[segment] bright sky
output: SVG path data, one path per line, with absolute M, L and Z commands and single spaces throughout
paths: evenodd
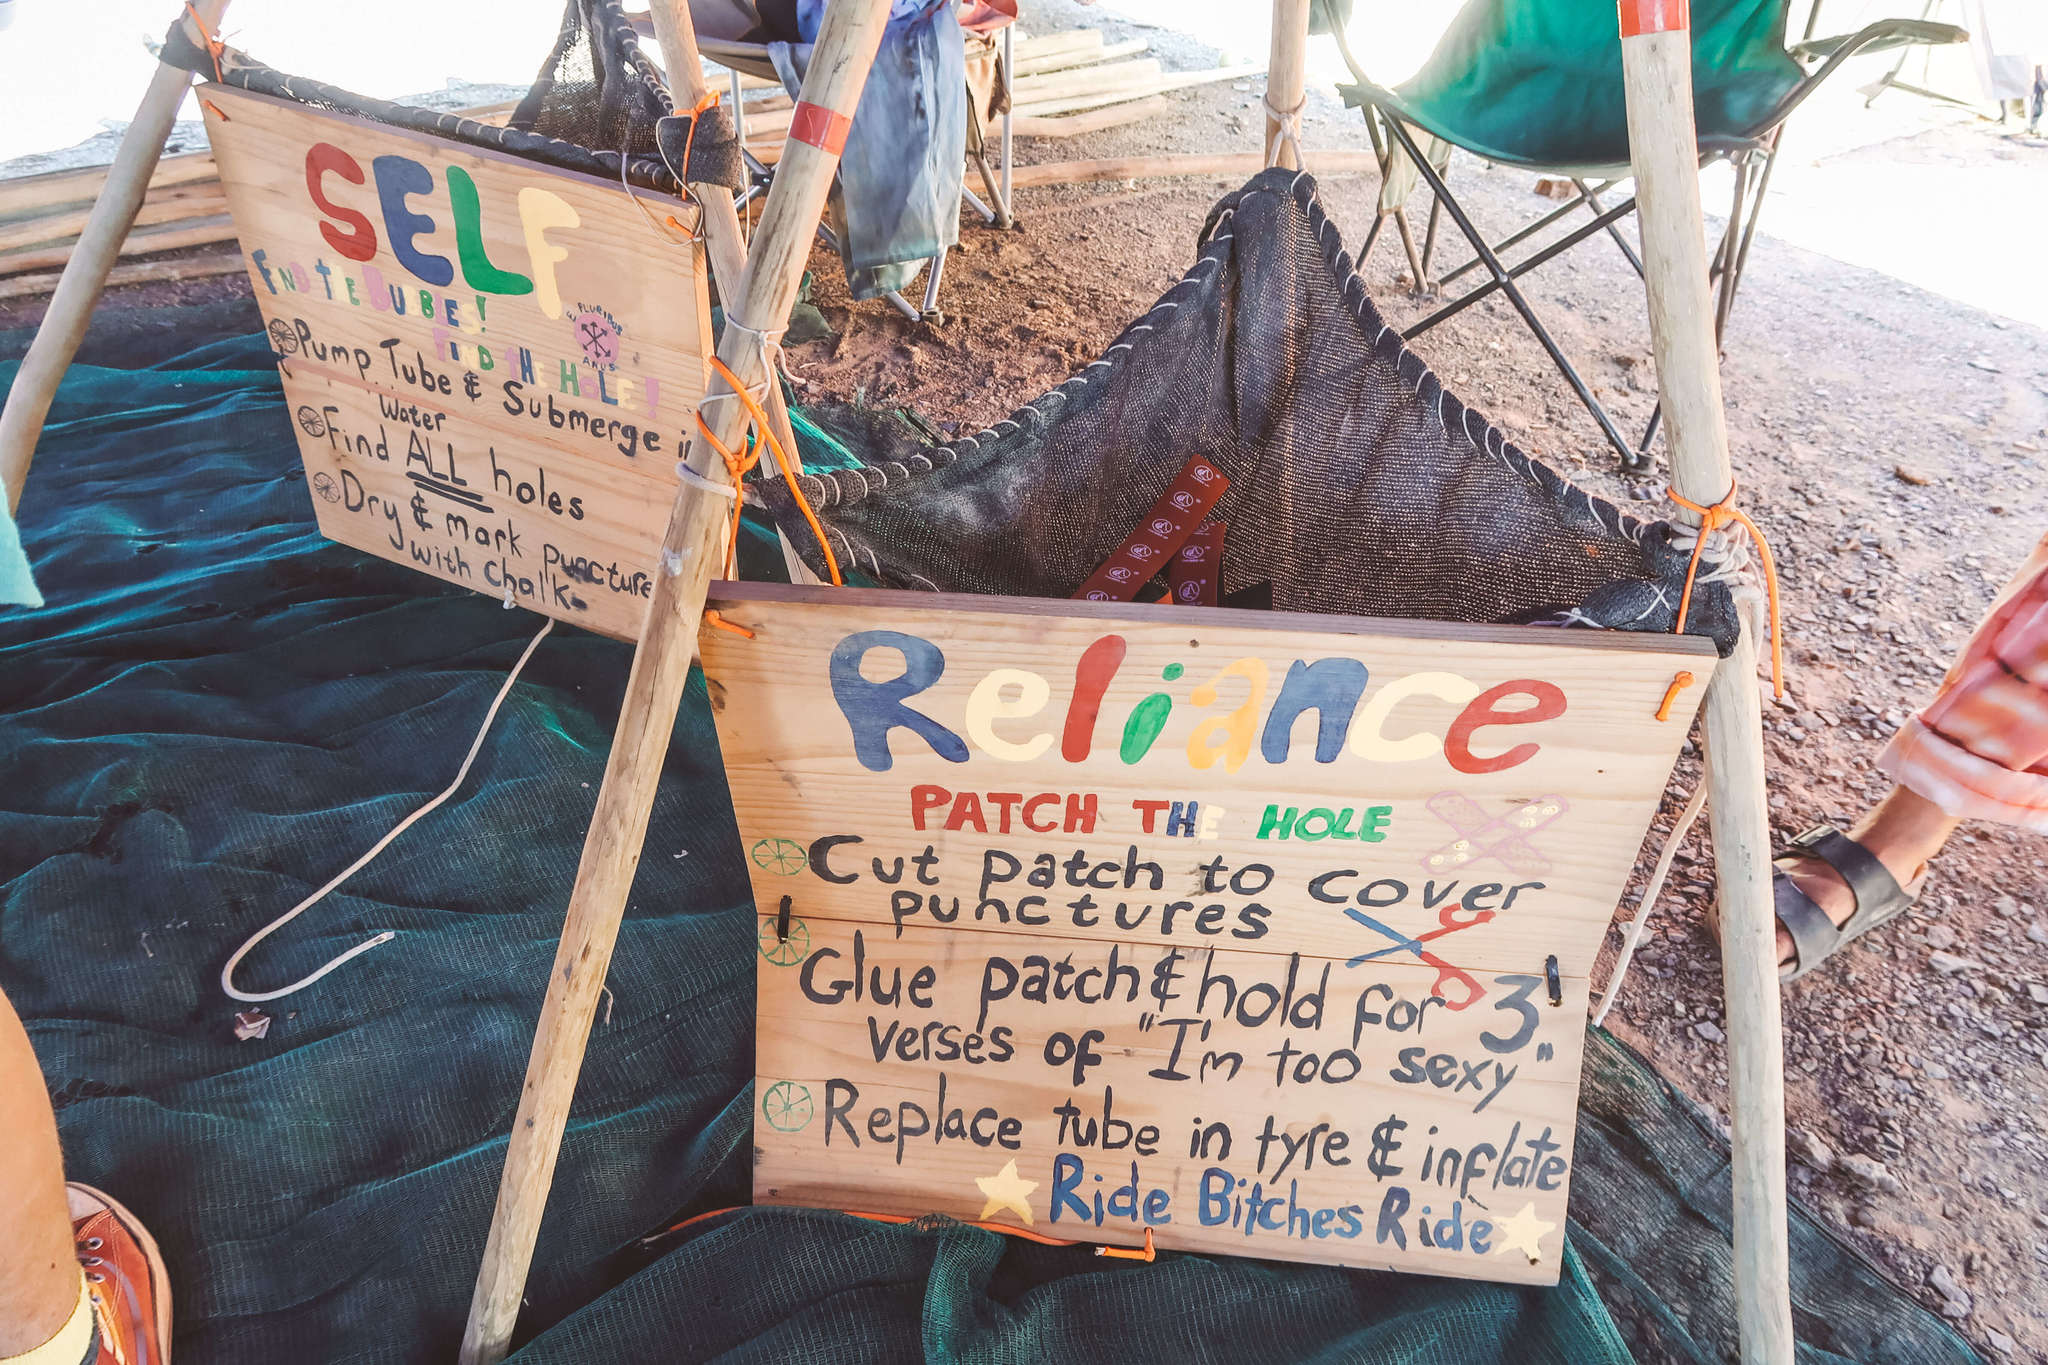
M 1944 165 L 1923 159 L 1840 159 L 1836 154 L 1901 138 L 1959 114 L 1913 97 L 1890 92 L 1867 111 L 1855 88 L 1883 72 L 1891 59 L 1877 56 L 1843 73 L 1797 116 L 1764 222 L 1764 234 L 1883 272 L 2006 316 L 2048 327 L 2048 269 L 2043 269 L 2043 225 L 2048 219 L 2048 149 L 2020 150 L 1989 165 Z M 522 85 L 531 78 L 557 29 L 562 0 L 349 0 L 345 7 L 305 0 L 233 0 L 226 25 L 228 39 L 278 68 L 308 74 L 368 94 L 390 97 L 442 88 L 449 81 Z M 159 39 L 177 8 L 172 0 L 13 0 L 14 23 L 0 32 L 0 160 L 70 146 L 129 116 L 155 65 L 144 43 Z M 1264 61 L 1268 43 L 1268 11 L 1258 0 L 1101 0 L 1101 13 L 1187 34 L 1235 59 Z M 1358 0 L 1352 40 L 1376 80 L 1394 83 L 1420 64 L 1455 6 L 1450 0 Z M 1920 9 L 1912 0 L 1824 0 L 1823 32 L 1847 32 L 1874 18 Z M 1324 89 L 1345 74 L 1330 42 L 1312 42 L 1308 80 Z M 1309 144 L 1364 145 L 1356 122 L 1309 125 Z M 1968 63 L 1959 51 L 1946 56 L 1931 77 L 1944 89 L 1970 91 Z M 1725 170 L 1702 187 L 1710 209 L 1727 199 Z M 1803 22 L 1806 4 L 1794 0 L 1795 27 Z M 1917 58 L 1906 76 L 1922 77 Z

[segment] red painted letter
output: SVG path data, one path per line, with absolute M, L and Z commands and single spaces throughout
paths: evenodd
M 1107 635 L 1093 642 L 1083 654 L 1077 664 L 1075 687 L 1062 738 L 1062 755 L 1070 764 L 1086 761 L 1092 748 L 1093 735 L 1102 700 L 1126 653 L 1126 641 L 1119 635 Z
M 377 255 L 377 237 L 371 222 L 364 214 L 335 205 L 326 198 L 321 186 L 322 175 L 331 172 L 358 186 L 365 183 L 365 174 L 357 161 L 344 150 L 321 141 L 308 149 L 305 165 L 307 187 L 312 200 L 323 213 L 352 229 L 346 232 L 331 221 L 323 221 L 320 226 L 322 237 L 345 258 L 367 263 Z
M 1492 758 L 1473 755 L 1470 745 L 1474 732 L 1483 726 L 1528 724 L 1554 719 L 1565 713 L 1566 697 L 1556 685 L 1544 681 L 1523 679 L 1506 682 L 1482 692 L 1467 705 L 1450 727 L 1443 746 L 1447 760 L 1459 771 L 1473 774 L 1497 772 L 1525 763 L 1539 751 L 1536 743 L 1521 743 Z M 1515 694 L 1530 697 L 1534 705 L 1511 710 L 1498 710 L 1497 703 Z

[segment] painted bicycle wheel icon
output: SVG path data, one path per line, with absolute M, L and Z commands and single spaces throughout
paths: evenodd
M 302 405 L 297 409 L 296 416 L 300 427 L 310 437 L 317 438 L 327 435 L 328 428 L 323 414 L 309 405 Z
M 762 917 L 757 938 L 760 955 L 770 963 L 781 966 L 794 965 L 803 961 L 808 954 L 809 940 L 808 930 L 803 919 L 794 919 L 789 922 L 787 937 L 782 937 L 779 926 L 779 916 Z
M 782 1081 L 770 1086 L 764 1095 L 761 1105 L 763 1116 L 770 1126 L 781 1132 L 797 1132 L 806 1127 L 813 1117 L 813 1102 L 811 1093 L 807 1087 L 794 1082 Z
M 755 865 L 779 875 L 796 875 L 808 867 L 807 853 L 802 845 L 785 838 L 773 837 L 760 839 L 752 847 L 750 855 Z
M 274 349 L 284 355 L 295 354 L 299 349 L 300 343 L 295 331 L 289 322 L 280 318 L 272 320 L 267 329 Z

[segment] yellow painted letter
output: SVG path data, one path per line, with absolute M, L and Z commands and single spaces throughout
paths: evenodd
M 993 722 L 998 719 L 1031 717 L 1041 711 L 1049 699 L 1049 685 L 1043 676 L 1029 671 L 1005 668 L 992 671 L 975 686 L 966 703 L 965 728 L 972 743 L 1001 761 L 1024 762 L 1037 758 L 1052 744 L 1052 733 L 1042 732 L 1021 743 L 1006 740 L 994 733 Z M 1019 692 L 1013 699 L 1002 696 L 1004 688 L 1014 685 Z
M 1410 674 L 1393 680 L 1366 701 L 1356 715 L 1348 737 L 1349 748 L 1357 757 L 1378 762 L 1397 763 L 1419 760 L 1441 751 L 1443 736 L 1425 730 L 1397 739 L 1386 739 L 1382 733 L 1383 724 L 1394 707 L 1407 698 L 1421 694 L 1463 705 L 1479 695 L 1480 688 L 1460 674 L 1440 671 Z
M 555 265 L 568 257 L 567 249 L 548 242 L 544 234 L 550 228 L 574 228 L 580 226 L 580 219 L 574 208 L 554 192 L 531 186 L 520 189 L 518 206 L 535 289 L 536 302 L 550 319 L 562 317 L 562 307 L 555 275 Z
M 1249 691 L 1243 703 L 1224 717 L 1208 717 L 1196 725 L 1186 746 L 1190 762 L 1198 770 L 1210 768 L 1221 758 L 1226 771 L 1234 773 L 1241 767 L 1249 753 L 1268 682 L 1268 666 L 1263 659 L 1252 655 L 1235 661 L 1223 668 L 1212 680 L 1195 688 L 1189 698 L 1195 706 L 1211 706 L 1217 701 L 1217 684 L 1227 677 L 1242 677 L 1249 683 Z

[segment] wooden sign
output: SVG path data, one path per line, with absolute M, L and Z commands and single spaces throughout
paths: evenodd
M 318 523 L 327 537 L 475 590 L 615 637 L 637 637 L 677 479 L 675 471 L 703 392 L 710 312 L 699 252 L 662 221 L 695 222 L 695 210 L 671 198 L 598 180 L 455 142 L 222 86 L 204 86 L 202 108 L 253 286 L 281 366 Z
M 759 915 L 755 1195 L 758 1202 L 992 1220 L 1065 1239 L 1247 1255 L 1529 1282 L 1556 1279 L 1564 1230 L 1589 971 L 1715 661 L 1709 643 L 1684 637 L 732 584 L 714 586 L 712 606 L 753 637 L 707 628 L 699 641 Z M 1679 670 L 1700 680 L 1654 718 Z

